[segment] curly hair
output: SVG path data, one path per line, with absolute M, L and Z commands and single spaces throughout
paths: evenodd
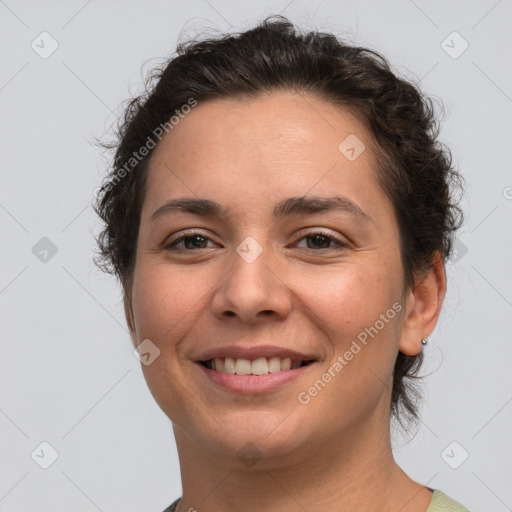
M 362 121 L 372 136 L 379 184 L 392 202 L 400 230 L 400 249 L 406 289 L 410 288 L 432 267 L 435 256 L 440 255 L 444 264 L 450 256 L 455 232 L 463 222 L 463 213 L 457 204 L 455 189 L 462 189 L 463 178 L 454 167 L 449 149 L 437 140 L 439 132 L 433 101 L 421 92 L 419 86 L 395 74 L 386 59 L 375 51 L 343 42 L 332 34 L 315 31 L 304 33 L 282 16 L 271 16 L 248 31 L 201 40 L 178 43 L 176 54 L 148 76 L 144 93 L 130 100 L 118 125 L 115 142 L 101 145 L 115 151 L 110 171 L 103 182 L 93 207 L 105 225 L 97 239 L 99 251 L 95 263 L 103 270 L 117 276 L 122 286 L 125 300 L 130 297 L 141 211 L 146 189 L 148 165 L 154 148 L 138 153 L 140 148 L 147 147 L 155 128 L 168 125 L 170 118 L 192 100 L 199 102 L 217 98 L 241 99 L 279 91 L 293 91 L 309 93 L 352 112 Z M 390 413 L 398 419 L 404 412 L 408 420 L 417 421 L 420 394 L 414 383 L 422 362 L 422 355 L 408 356 L 399 352 L 395 363 Z

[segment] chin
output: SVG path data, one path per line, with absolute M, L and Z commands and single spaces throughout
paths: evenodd
M 204 449 L 212 452 L 215 457 L 224 456 L 232 460 L 238 469 L 240 462 L 249 468 L 253 467 L 261 469 L 283 464 L 283 459 L 287 458 L 294 459 L 294 454 L 302 452 L 304 448 L 311 444 L 311 439 L 314 435 L 315 429 L 310 431 L 301 419 L 296 415 L 281 411 L 277 414 L 269 410 L 261 412 L 257 411 L 236 412 L 217 419 L 222 428 L 216 422 L 198 425 L 196 419 L 189 419 L 195 423 L 194 434 L 189 430 L 189 435 L 200 437 Z

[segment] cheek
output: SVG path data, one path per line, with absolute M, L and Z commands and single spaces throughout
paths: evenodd
M 329 368 L 339 378 L 334 378 L 331 390 L 336 402 L 341 395 L 350 403 L 350 407 L 356 407 L 352 400 L 357 400 L 363 393 L 378 396 L 382 391 L 383 383 L 388 383 L 392 375 L 397 353 L 402 305 L 400 301 L 400 280 L 395 278 L 395 274 L 389 265 L 382 265 L 380 258 L 371 256 L 366 264 L 357 264 L 349 265 L 344 269 L 339 268 L 328 275 L 319 273 L 307 283 L 310 290 L 315 290 L 306 301 L 306 306 L 317 314 L 318 327 L 330 340 L 330 350 L 324 371 Z
M 340 266 L 328 273 L 324 270 L 308 277 L 304 282 L 304 290 L 309 290 L 309 295 L 303 295 L 305 306 L 316 314 L 315 321 L 318 328 L 329 341 L 329 352 L 320 372 L 301 390 L 302 394 L 298 397 L 301 404 L 309 403 L 312 418 L 328 416 L 330 426 L 325 428 L 334 435 L 343 425 L 348 426 L 370 416 L 389 393 L 397 349 L 397 333 L 400 323 L 400 281 L 394 278 L 394 270 L 398 271 L 398 265 L 392 272 L 389 265 L 384 265 L 378 256 L 367 255 L 358 262 Z
M 379 315 L 385 313 L 397 299 L 397 289 L 385 268 L 379 268 L 376 263 L 364 264 L 362 262 L 333 268 L 328 272 L 320 269 L 316 272 L 307 274 L 301 280 L 301 294 L 308 308 L 317 314 L 321 324 L 328 328 L 331 335 L 343 338 L 355 336 L 366 327 L 373 324 L 379 319 Z
M 201 412 L 196 410 L 194 401 L 190 402 L 188 395 L 183 393 L 183 385 L 178 383 L 186 381 L 180 361 L 180 352 L 178 348 L 181 340 L 194 330 L 194 325 L 197 321 L 198 310 L 204 309 L 204 298 L 211 286 L 206 279 L 196 279 L 190 272 L 186 273 L 177 268 L 152 262 L 147 260 L 141 260 L 135 270 L 132 295 L 133 299 L 134 320 L 136 333 L 139 342 L 148 339 L 158 347 L 160 354 L 148 365 L 142 365 L 143 375 L 154 398 L 164 412 L 174 420 L 181 417 L 196 416 Z
M 140 339 L 148 338 L 163 349 L 169 344 L 169 340 L 177 339 L 191 328 L 192 323 L 197 315 L 197 309 L 203 307 L 202 302 L 210 286 L 207 280 L 194 278 L 195 274 L 183 272 L 178 269 L 163 265 L 154 265 L 146 264 L 136 269 L 133 287 L 133 304 L 136 332 Z

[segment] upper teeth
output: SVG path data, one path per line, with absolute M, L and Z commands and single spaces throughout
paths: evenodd
M 271 358 L 262 357 L 252 361 L 247 359 L 225 357 L 227 358 L 215 358 L 212 362 L 212 369 L 223 372 L 242 375 L 262 375 L 291 369 L 291 358 L 269 357 Z M 295 367 L 299 367 L 301 363 L 300 360 Z

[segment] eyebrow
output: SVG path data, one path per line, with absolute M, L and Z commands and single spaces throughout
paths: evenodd
M 300 197 L 292 197 L 281 201 L 274 206 L 273 215 L 273 219 L 281 219 L 288 216 L 304 214 L 313 214 L 326 211 L 338 211 L 348 213 L 356 216 L 362 220 L 369 222 L 373 222 L 372 218 L 350 199 L 344 196 L 321 197 L 313 196 L 308 197 L 302 196 Z M 222 219 L 226 218 L 230 210 L 211 200 L 199 198 L 185 198 L 172 199 L 165 203 L 153 212 L 149 220 L 152 222 L 164 215 L 173 212 L 179 211 L 192 214 L 203 217 L 216 217 Z

